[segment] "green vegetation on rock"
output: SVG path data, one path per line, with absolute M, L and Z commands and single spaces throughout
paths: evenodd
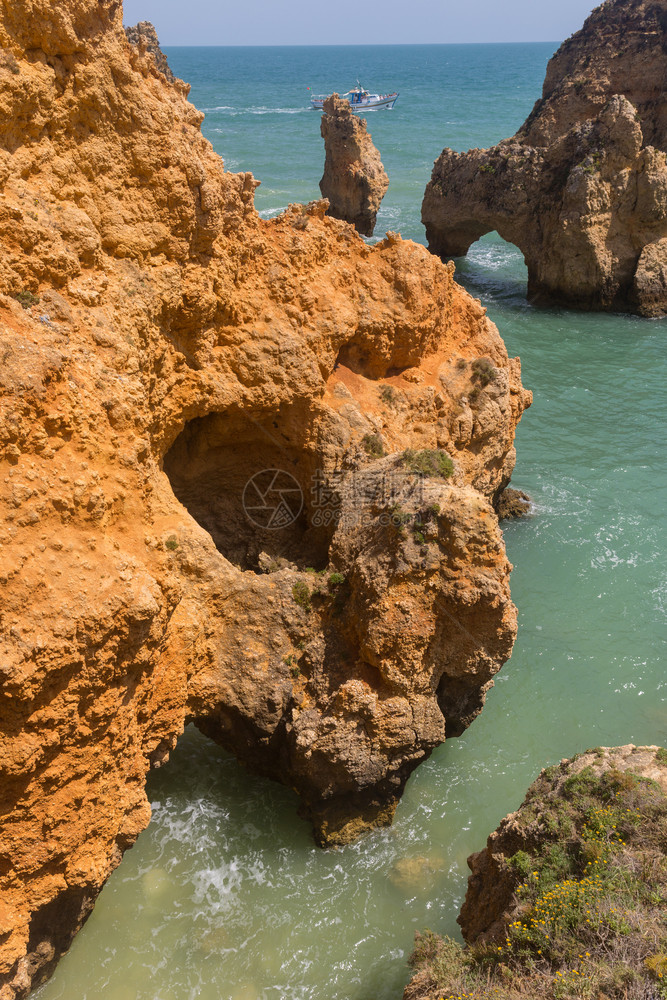
M 437 449 L 425 449 L 421 450 L 409 449 L 402 454 L 402 464 L 410 471 L 416 474 L 432 477 L 448 478 L 453 474 L 454 468 L 453 462 L 445 452 Z
M 607 1000 L 667 1000 L 667 798 L 658 784 L 632 772 L 611 768 L 599 774 L 590 765 L 566 778 L 555 795 L 552 787 L 559 768 L 543 772 L 505 832 L 502 823 L 491 849 L 500 865 L 498 880 L 509 879 L 507 906 L 486 932 L 477 934 L 465 947 L 429 931 L 417 936 L 411 964 L 417 973 L 404 994 L 412 1000 L 480 1000 L 493 997 L 497 1000 L 570 1000 L 576 998 Z M 510 843 L 518 848 L 508 857 Z M 489 890 L 487 873 L 483 890 Z

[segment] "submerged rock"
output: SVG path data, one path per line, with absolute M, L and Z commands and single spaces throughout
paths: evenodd
M 396 861 L 389 874 L 390 881 L 399 889 L 407 895 L 424 894 L 432 893 L 437 876 L 442 874 L 445 870 L 445 858 L 437 853 L 401 858 Z
M 528 298 L 535 302 L 554 302 L 585 309 L 622 310 L 655 316 L 667 313 L 667 105 L 663 84 L 667 73 L 667 3 L 663 0 L 607 0 L 590 15 L 582 29 L 565 42 L 549 63 L 542 96 L 517 134 L 492 148 L 458 153 L 446 148 L 435 163 L 421 209 L 430 250 L 444 257 L 464 256 L 473 242 L 492 230 L 521 249 L 528 267 Z
M 521 385 L 520 370 L 480 305 L 454 282 L 453 270 L 421 247 L 392 236 L 369 248 L 350 226 L 325 215 L 326 202 L 294 207 L 268 222 L 256 214 L 252 174 L 229 174 L 199 130 L 203 116 L 186 101 L 187 85 L 167 82 L 150 54 L 126 42 L 118 0 L 36 0 L 0 6 L 0 41 L 17 65 L 0 70 L 0 593 L 0 998 L 21 997 L 48 976 L 91 910 L 100 888 L 151 817 L 144 786 L 149 768 L 162 765 L 190 720 L 253 769 L 297 789 L 320 843 L 341 843 L 391 818 L 408 775 L 444 737 L 461 733 L 479 711 L 493 676 L 510 654 L 516 629 L 505 548 L 491 502 L 514 470 L 514 429 L 531 396 Z M 470 399 L 461 433 L 460 398 Z M 473 384 L 483 358 L 484 384 Z
M 321 134 L 324 139 L 326 156 L 323 176 L 320 182 L 321 193 L 329 202 L 328 215 L 352 223 L 361 235 L 372 236 L 378 211 L 389 184 L 379 153 L 373 143 L 365 121 L 352 112 L 348 101 L 333 93 L 324 103 L 324 113 L 321 124 Z

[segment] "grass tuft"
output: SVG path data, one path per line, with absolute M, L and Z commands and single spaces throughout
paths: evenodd
M 425 449 L 421 450 L 407 449 L 402 456 L 402 464 L 413 473 L 430 477 L 448 478 L 453 474 L 454 465 L 451 459 L 445 452 L 435 449 Z

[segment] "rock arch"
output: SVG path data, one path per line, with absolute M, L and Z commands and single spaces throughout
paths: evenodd
M 423 200 L 422 217 L 430 250 L 443 257 L 465 255 L 473 242 L 492 229 L 522 250 L 528 269 L 528 298 L 535 303 L 557 303 L 585 309 L 620 310 L 655 316 L 667 313 L 667 117 L 662 82 L 667 72 L 667 23 L 662 5 L 628 0 L 612 0 L 594 11 L 581 30 L 563 44 L 549 64 L 542 98 L 516 135 L 487 150 L 475 149 L 461 154 L 446 148 L 437 160 Z

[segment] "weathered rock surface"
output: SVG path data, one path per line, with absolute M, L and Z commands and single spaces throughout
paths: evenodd
M 496 511 L 500 520 L 513 519 L 522 517 L 529 513 L 531 504 L 530 497 L 522 491 L 516 490 L 508 487 L 500 495 L 496 504 Z
M 326 157 L 323 177 L 320 182 L 321 193 L 329 202 L 328 215 L 352 223 L 360 234 L 368 236 L 373 234 L 377 215 L 383 198 L 388 188 L 389 182 L 378 152 L 367 129 L 367 123 L 352 112 L 348 101 L 333 93 L 324 103 L 324 113 L 321 123 L 321 134 L 324 139 Z
M 664 84 L 667 69 L 667 0 L 608 0 L 593 12 L 581 29 L 561 46 L 548 65 L 542 98 L 517 134 L 490 149 L 458 153 L 446 148 L 436 162 L 423 200 L 422 215 L 430 249 L 444 257 L 465 255 L 473 242 L 492 230 L 522 250 L 528 269 L 528 297 L 534 302 L 554 302 L 585 309 L 626 310 L 653 317 L 667 313 L 667 113 Z
M 189 719 L 255 769 L 297 788 L 321 843 L 342 842 L 391 817 L 409 772 L 446 736 L 461 732 L 479 710 L 494 673 L 509 655 L 516 627 L 508 586 L 509 568 L 492 502 L 512 476 L 514 430 L 530 396 L 485 309 L 454 283 L 452 270 L 421 247 L 392 236 L 368 248 L 350 226 L 325 216 L 326 203 L 292 207 L 273 221 L 261 220 L 253 207 L 254 177 L 228 174 L 200 132 L 201 114 L 186 102 L 186 84 L 167 84 L 148 49 L 127 45 L 118 0 L 34 0 L 0 8 L 0 504 L 0 999 L 20 997 L 51 972 L 92 906 L 102 885 L 151 816 L 144 789 L 147 770 L 163 762 Z M 449 453 L 453 467 L 422 481 L 410 470 L 423 460 L 402 456 L 407 447 Z M 267 485 L 264 470 L 281 470 L 286 478 Z
M 134 26 L 125 26 L 126 37 L 131 44 L 154 55 L 157 68 L 166 78 L 170 82 L 175 82 L 176 78 L 169 66 L 167 58 L 161 49 L 156 29 L 151 22 L 143 21 Z

